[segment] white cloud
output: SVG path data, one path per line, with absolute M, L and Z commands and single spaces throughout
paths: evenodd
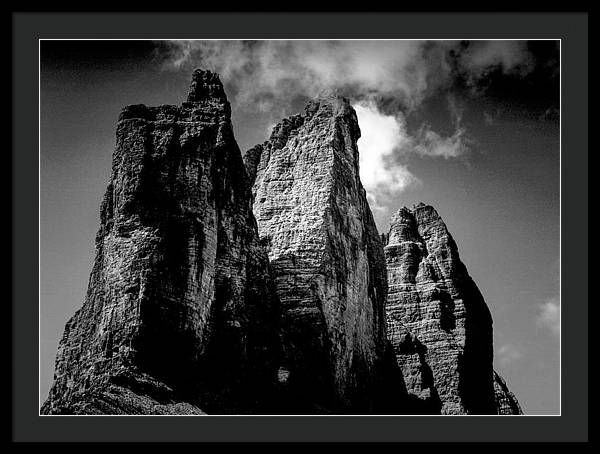
M 420 181 L 405 165 L 405 158 L 410 154 L 436 158 L 457 158 L 469 150 L 470 140 L 462 121 L 462 112 L 453 98 L 448 97 L 453 133 L 443 136 L 426 123 L 413 134 L 408 134 L 404 115 L 415 111 L 431 95 L 451 86 L 455 77 L 461 76 L 470 81 L 482 80 L 494 67 L 511 74 L 526 73 L 533 65 L 525 43 L 513 41 L 475 41 L 467 44 L 455 41 L 217 41 L 169 41 L 156 43 L 166 61 L 166 67 L 184 69 L 200 67 L 218 72 L 230 91 L 228 95 L 236 107 L 249 111 L 268 112 L 274 122 L 288 115 L 291 102 L 297 96 L 313 97 L 325 90 L 334 89 L 351 98 L 358 115 L 363 138 L 359 140 L 361 176 L 373 210 L 385 210 L 385 200 Z M 382 104 L 382 100 L 391 101 L 396 108 L 382 113 L 377 106 Z
M 533 69 L 534 62 L 525 41 L 473 41 L 466 44 L 456 41 L 293 41 L 278 40 L 256 41 L 214 40 L 178 40 L 157 42 L 159 54 L 166 58 L 166 67 L 181 68 L 202 67 L 216 71 L 228 82 L 234 82 L 238 89 L 237 101 L 256 102 L 265 107 L 273 97 L 300 95 L 313 96 L 325 88 L 346 88 L 358 97 L 387 96 L 400 101 L 406 109 L 414 108 L 439 88 L 448 86 L 459 73 L 469 80 L 477 80 L 486 76 L 490 71 L 498 68 L 505 74 L 526 74 Z
M 360 178 L 367 192 L 371 206 L 375 210 L 385 209 L 384 198 L 396 195 L 412 185 L 421 183 L 402 161 L 411 154 L 434 157 L 455 158 L 467 152 L 469 139 L 460 124 L 461 118 L 460 110 L 452 107 L 455 126 L 455 131 L 451 136 L 443 137 L 426 124 L 413 135 L 409 134 L 404 116 L 399 112 L 394 115 L 383 114 L 373 101 L 364 101 L 354 105 L 361 131 L 361 137 L 358 141 L 360 157 Z
M 381 208 L 380 199 L 386 195 L 390 195 L 400 192 L 409 186 L 419 181 L 408 169 L 405 165 L 399 163 L 394 160 L 394 154 L 398 150 L 406 147 L 411 140 L 406 133 L 402 118 L 381 113 L 373 103 L 362 103 L 354 106 L 361 131 L 361 137 L 358 141 L 360 160 L 360 177 L 374 209 Z
M 497 350 L 496 354 L 498 361 L 501 366 L 505 366 L 516 361 L 520 360 L 523 356 L 522 352 L 514 346 L 510 344 L 504 344 Z
M 464 154 L 468 149 L 465 139 L 465 129 L 461 128 L 457 129 L 452 136 L 447 137 L 443 137 L 428 127 L 425 127 L 420 130 L 419 137 L 419 142 L 416 146 L 415 151 L 422 155 L 435 157 L 454 158 Z
M 472 79 L 483 78 L 490 70 L 499 69 L 503 74 L 524 75 L 530 72 L 533 68 L 534 62 L 532 57 L 527 48 L 526 42 L 522 41 L 473 41 L 465 51 L 460 54 L 460 63 L 462 70 Z
M 225 81 L 234 81 L 238 89 L 237 102 L 257 103 L 265 107 L 269 99 L 297 95 L 314 96 L 322 90 L 328 88 L 345 88 L 361 96 L 381 95 L 390 96 L 400 100 L 408 107 L 418 105 L 441 77 L 439 61 L 431 61 L 430 53 L 425 51 L 428 42 L 420 41 L 280 41 L 276 40 L 252 42 L 248 41 L 184 41 L 160 42 L 160 46 L 167 56 L 167 64 L 176 68 L 200 66 L 218 72 Z
M 560 334 L 560 301 L 558 297 L 554 297 L 539 306 L 539 312 L 536 321 L 538 326 L 548 329 L 558 337 Z
M 524 41 L 472 41 L 467 44 L 456 41 L 296 41 L 275 40 L 259 41 L 158 41 L 159 48 L 166 57 L 167 66 L 179 68 L 203 67 L 218 72 L 224 81 L 232 85 L 234 102 L 238 107 L 270 113 L 275 122 L 290 112 L 284 113 L 295 96 L 313 97 L 325 90 L 335 89 L 362 105 L 374 105 L 382 99 L 393 100 L 397 111 L 386 119 L 382 116 L 378 117 L 377 126 L 386 124 L 400 136 L 392 139 L 389 133 L 378 131 L 386 138 L 374 139 L 363 139 L 363 148 L 370 141 L 370 156 L 375 156 L 378 163 L 392 158 L 390 150 L 406 148 L 422 156 L 452 158 L 463 155 L 469 148 L 470 141 L 466 129 L 462 124 L 462 112 L 455 100 L 449 96 L 449 109 L 455 132 L 443 137 L 426 123 L 411 138 L 407 138 L 403 115 L 418 108 L 422 101 L 443 87 L 448 87 L 459 74 L 470 80 L 480 80 L 496 67 L 505 73 L 525 73 L 532 69 L 533 61 Z M 392 192 L 408 185 L 415 177 L 403 167 L 396 164 L 394 174 L 383 173 L 381 184 L 393 184 Z M 376 153 L 371 145 L 376 140 L 388 147 Z M 376 178 L 375 165 L 366 163 L 367 175 Z M 374 121 L 372 117 L 363 121 Z
M 423 156 L 450 158 L 456 158 L 468 152 L 470 148 L 469 145 L 471 141 L 467 134 L 466 129 L 458 123 L 455 127 L 455 131 L 452 135 L 444 137 L 435 131 L 428 125 L 423 125 L 418 131 L 413 151 Z
M 456 158 L 463 155 L 468 152 L 472 141 L 468 135 L 466 130 L 462 125 L 462 109 L 454 97 L 448 95 L 448 104 L 454 131 L 450 136 L 443 136 L 432 129 L 430 125 L 424 123 L 420 128 L 414 138 L 411 151 L 423 156 L 450 158 Z

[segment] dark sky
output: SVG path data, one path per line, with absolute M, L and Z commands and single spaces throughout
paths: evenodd
M 66 321 L 83 302 L 93 259 L 94 238 L 99 222 L 99 205 L 108 182 L 118 113 L 125 104 L 178 104 L 185 99 L 192 68 L 201 66 L 221 73 L 232 107 L 234 130 L 242 151 L 266 139 L 274 123 L 301 110 L 307 99 L 325 89 L 335 88 L 350 97 L 357 111 L 362 134 L 358 143 L 361 156 L 361 175 L 380 231 L 387 231 L 389 218 L 396 209 L 421 201 L 433 205 L 446 222 L 459 247 L 460 255 L 491 308 L 494 321 L 495 365 L 528 414 L 555 414 L 559 413 L 559 174 L 560 170 L 559 121 L 559 44 L 555 41 L 517 42 L 513 41 L 437 42 L 398 41 L 198 42 L 104 41 L 42 41 L 40 85 L 41 111 L 41 204 L 40 399 L 45 400 L 52 379 L 54 356 Z

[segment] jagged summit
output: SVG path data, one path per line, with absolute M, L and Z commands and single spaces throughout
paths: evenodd
M 218 74 L 205 70 L 197 69 L 192 76 L 187 100 L 180 105 L 170 105 L 148 106 L 144 104 L 134 104 L 123 107 L 119 116 L 119 121 L 138 119 L 149 121 L 204 121 L 216 116 L 222 117 L 230 121 L 230 106 Z
M 410 209 L 412 211 L 414 211 L 418 209 L 425 208 L 430 209 L 435 211 L 435 209 L 430 205 L 428 205 L 423 202 L 418 202 L 414 204 L 413 204 Z
M 304 116 L 311 117 L 316 114 L 327 115 L 335 117 L 343 117 L 347 116 L 349 121 L 354 124 L 352 126 L 359 130 L 358 126 L 358 122 L 355 111 L 352 107 L 348 98 L 341 95 L 335 91 L 330 91 L 315 97 L 308 102 L 304 110 Z
M 280 414 L 320 413 L 403 414 L 520 413 L 520 406 L 502 378 L 492 370 L 492 321 L 487 306 L 458 256 L 458 249 L 436 209 L 421 202 L 392 215 L 390 232 L 379 236 L 360 178 L 357 139 L 361 136 L 357 116 L 348 99 L 336 92 L 324 93 L 309 102 L 302 112 L 279 121 L 268 140 L 242 155 L 234 138 L 230 107 L 218 74 L 200 69 L 193 73 L 187 100 L 179 106 L 127 105 L 119 116 L 111 177 L 101 206 L 95 258 L 83 307 L 67 322 L 57 355 L 54 382 L 41 412 L 45 414 L 200 414 L 257 413 Z
M 96 240 L 96 255 L 84 304 L 67 323 L 57 356 L 54 382 L 41 412 L 49 414 L 180 414 L 261 412 L 273 396 L 279 347 L 277 338 L 278 302 L 273 290 L 267 257 L 259 242 L 255 219 L 250 208 L 251 194 L 240 151 L 234 137 L 226 97 L 217 74 L 197 70 L 192 77 L 189 101 L 181 106 L 127 106 L 119 116 L 111 177 L 101 208 L 101 221 Z
M 319 140 L 323 140 L 327 134 L 327 140 L 347 142 L 348 147 L 336 147 L 338 151 L 351 152 L 348 160 L 358 171 L 358 148 L 355 143 L 361 136 L 357 115 L 348 98 L 337 95 L 317 97 L 310 100 L 305 107 L 302 113 L 296 114 L 284 119 L 275 125 L 268 140 L 249 149 L 244 155 L 244 160 L 247 173 L 251 182 L 255 181 L 257 173 L 269 161 L 271 151 L 285 147 L 290 139 L 300 135 L 303 130 L 314 129 L 315 138 L 320 135 Z
M 316 99 L 323 98 L 321 99 L 332 98 L 343 98 L 342 90 L 338 88 L 332 87 L 324 87 L 317 91 L 316 95 L 313 97 Z
M 289 372 L 288 389 L 294 401 L 289 405 L 299 411 L 312 411 L 317 408 L 346 412 L 354 410 L 371 411 L 376 407 L 386 342 L 384 314 L 386 288 L 383 250 L 358 172 L 358 151 L 356 142 L 360 133 L 355 112 L 346 98 L 336 96 L 311 100 L 302 114 L 292 116 L 276 125 L 269 140 L 247 152 L 245 158 L 248 174 L 254 182 L 254 211 L 262 240 L 269 255 L 282 308 L 282 335 L 285 357 L 282 367 Z
M 425 211 L 429 212 L 434 216 L 439 217 L 439 215 L 434 207 L 430 205 L 423 202 L 417 202 L 410 206 L 404 206 L 398 209 L 391 217 L 391 225 L 398 219 L 402 219 L 407 217 L 414 216 L 417 211 Z
M 430 408 L 438 408 L 442 414 L 494 414 L 499 411 L 506 412 L 518 409 L 514 396 L 508 394 L 500 406 L 497 399 L 504 390 L 498 379 L 494 380 L 492 321 L 490 312 L 478 288 L 469 275 L 459 256 L 456 244 L 439 214 L 432 206 L 419 203 L 409 208 L 403 207 L 393 215 L 385 251 L 388 276 L 388 302 L 386 307 L 389 338 L 394 347 L 398 363 L 402 370 L 408 391 Z M 406 349 L 406 331 L 411 333 L 411 339 L 423 348 Z
M 187 102 L 201 102 L 209 100 L 226 102 L 227 100 L 223 85 L 218 74 L 205 69 L 196 69 L 193 73 L 187 100 Z
M 454 243 L 454 241 L 449 234 L 445 225 L 435 208 L 422 202 L 418 202 L 410 207 L 403 207 L 399 209 L 391 216 L 390 223 L 390 229 L 385 240 L 385 244 L 391 246 L 407 241 L 422 242 L 423 240 L 419 235 L 419 220 L 427 218 L 427 225 L 431 225 L 434 229 L 438 230 L 437 235 L 444 235 L 448 237 L 448 241 Z

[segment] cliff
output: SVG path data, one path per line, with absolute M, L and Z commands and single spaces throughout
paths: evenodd
M 131 414 L 260 412 L 268 408 L 276 378 L 279 349 L 277 336 L 279 307 L 271 280 L 267 256 L 259 243 L 256 224 L 251 208 L 251 189 L 230 120 L 230 107 L 217 74 L 199 70 L 194 72 L 188 99 L 180 106 L 149 107 L 138 105 L 126 106 L 119 116 L 111 176 L 101 208 L 95 258 L 84 303 L 66 325 L 57 356 L 54 381 L 42 413 Z
M 67 323 L 58 349 L 53 386 L 41 412 L 52 414 L 523 414 L 518 402 L 493 367 L 492 319 L 486 303 L 459 257 L 457 246 L 434 208 L 422 204 L 400 210 L 392 217 L 390 232 L 379 235 L 359 175 L 358 140 L 361 134 L 356 115 L 348 100 L 334 94 L 313 99 L 302 112 L 277 123 L 267 141 L 241 154 L 233 134 L 230 106 L 218 75 L 197 69 L 193 75 L 187 100 L 180 106 L 127 106 L 118 118 L 111 177 L 101 206 L 95 256 L 84 304 Z
M 303 113 L 284 120 L 275 127 L 269 140 L 245 153 L 245 161 L 248 174 L 253 181 L 254 209 L 261 241 L 267 249 L 282 310 L 282 340 L 284 355 L 280 371 L 290 410 L 300 412 L 340 412 L 371 411 L 376 407 L 386 345 L 385 326 L 386 272 L 382 245 L 359 177 L 357 141 L 360 135 L 356 114 L 346 99 L 333 95 L 311 101 Z
M 484 299 L 460 259 L 457 247 L 440 216 L 431 206 L 420 204 L 410 208 L 402 208 L 392 217 L 389 234 L 384 236 L 389 288 L 387 309 L 388 336 L 393 346 L 409 392 L 420 400 L 427 412 L 438 411 L 443 414 L 496 414 L 500 405 L 502 413 L 508 408 L 518 408 L 513 395 L 507 393 L 506 385 L 493 370 L 493 345 L 492 318 Z
M 523 412 L 515 396 L 508 388 L 505 381 L 498 373 L 494 371 L 494 383 L 495 397 L 497 408 L 497 414 L 502 415 L 522 415 Z

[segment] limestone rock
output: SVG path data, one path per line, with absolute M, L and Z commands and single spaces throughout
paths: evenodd
M 503 378 L 498 373 L 494 371 L 494 388 L 497 407 L 497 414 L 502 415 L 522 415 L 523 412 L 515 396 L 508 388 Z
M 390 232 L 379 236 L 360 180 L 357 141 L 360 135 L 356 114 L 347 100 L 333 93 L 312 100 L 302 113 L 283 120 L 274 129 L 269 140 L 247 151 L 243 159 L 234 137 L 227 97 L 217 74 L 199 70 L 194 72 L 187 100 L 180 106 L 128 106 L 120 113 L 111 176 L 101 208 L 95 259 L 84 304 L 67 323 L 58 351 L 53 385 L 41 411 L 45 414 L 168 414 L 263 413 L 522 414 L 521 408 L 501 377 L 493 371 L 492 320 L 484 300 L 459 257 L 457 247 L 434 208 L 423 205 L 401 209 L 392 219 Z
M 489 310 L 481 294 L 460 259 L 457 247 L 440 216 L 431 206 L 420 204 L 410 208 L 402 208 L 393 216 L 385 250 L 388 276 L 388 298 L 387 309 L 388 336 L 393 346 L 409 393 L 417 397 L 429 411 L 436 409 L 443 414 L 497 414 L 494 386 L 492 322 Z
M 279 310 L 265 251 L 260 245 L 251 205 L 251 188 L 230 122 L 230 107 L 217 74 L 198 70 L 194 74 L 188 98 L 181 106 L 128 106 L 120 113 L 110 181 L 102 204 L 95 259 L 83 307 L 68 321 L 59 347 L 54 381 L 43 413 L 202 413 L 261 412 L 276 380 L 279 350 L 277 332 Z
M 261 240 L 268 252 L 282 309 L 282 338 L 284 358 L 280 367 L 282 383 L 290 400 L 286 404 L 291 412 L 342 412 L 369 411 L 374 409 L 386 346 L 384 309 L 387 289 L 383 248 L 359 176 L 357 139 L 361 136 L 356 114 L 346 99 L 333 95 L 312 100 L 302 113 L 286 119 L 276 125 L 268 141 L 249 150 L 245 155 L 246 170 L 253 181 L 254 209 Z
M 201 415 L 205 413 L 197 407 L 187 402 L 180 402 L 174 391 L 163 383 L 143 374 L 131 374 L 125 371 L 109 377 L 106 383 L 89 388 L 74 391 L 69 400 L 47 401 L 42 409 L 42 413 L 73 415 L 150 415 Z

